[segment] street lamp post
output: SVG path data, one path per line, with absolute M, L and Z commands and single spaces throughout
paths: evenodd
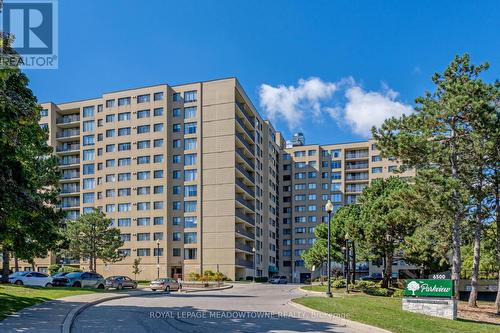
M 328 282 L 326 296 L 328 297 L 332 297 L 331 288 L 331 282 L 330 278 L 331 272 L 331 243 L 330 228 L 331 214 L 333 210 L 333 205 L 332 203 L 329 199 L 326 205 L 325 204 L 325 209 L 328 214 L 328 246 L 327 253 L 328 251 L 327 260 L 328 260 L 327 265 L 327 284 Z
M 345 236 L 346 250 L 346 259 L 345 257 L 346 263 L 346 292 L 348 295 L 349 291 L 349 280 L 350 282 L 349 276 L 350 272 L 349 271 L 349 264 L 350 260 L 349 255 L 349 235 L 347 232 Z
M 254 253 L 253 258 L 253 282 L 255 283 L 256 267 L 256 249 L 254 246 L 252 249 L 253 255 Z
M 160 275 L 160 240 L 158 239 L 156 243 L 157 243 L 157 279 L 159 279 Z

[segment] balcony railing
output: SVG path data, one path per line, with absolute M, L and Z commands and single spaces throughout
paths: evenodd
M 235 242 L 235 248 L 238 249 L 249 252 L 254 252 L 252 251 L 253 247 L 244 243 L 240 242 Z
M 367 185 L 357 185 L 353 186 L 349 185 L 346 188 L 346 192 L 351 192 L 358 193 L 362 192 Z
M 69 123 L 76 122 L 80 120 L 80 116 L 78 115 L 72 115 L 68 116 L 58 117 L 56 120 L 56 124 L 64 124 Z
M 78 158 L 72 158 L 70 159 L 62 159 L 59 161 L 59 165 L 62 166 L 70 165 L 74 164 L 78 164 L 80 163 L 80 159 Z
M 236 117 L 236 121 L 244 130 L 247 135 L 251 138 L 252 142 L 255 142 L 254 135 L 244 124 L 242 120 L 238 117 Z
M 360 163 L 358 164 L 348 164 L 346 165 L 346 169 L 350 170 L 351 169 L 367 169 L 368 167 L 368 163 Z
M 254 204 L 249 202 L 242 197 L 242 196 L 237 194 L 235 198 L 236 200 L 237 201 L 244 206 L 253 211 L 255 210 L 255 208 Z
M 237 185 L 241 188 L 248 194 L 253 197 L 255 197 L 255 189 L 252 189 L 243 183 L 241 180 L 237 179 L 235 181 Z
M 79 172 L 73 172 L 75 173 L 71 173 L 63 174 L 61 178 L 62 179 L 72 179 L 79 178 L 80 176 Z
M 243 213 L 242 211 L 237 209 L 235 213 L 235 215 L 239 218 L 252 225 L 255 225 L 255 219 L 248 215 Z
M 248 163 L 250 167 L 254 169 L 255 167 L 255 163 L 249 158 L 245 156 L 242 149 L 237 148 L 236 151 L 237 155 L 238 153 L 240 157 Z
M 355 159 L 364 158 L 368 158 L 368 151 L 364 151 L 360 152 L 348 152 L 346 155 L 346 159 Z
M 246 230 L 247 229 L 241 228 L 237 228 L 235 229 L 236 233 L 237 233 L 252 239 L 255 239 L 255 234 Z
M 368 180 L 369 177 L 368 174 L 347 174 L 347 180 Z
M 80 134 L 80 130 L 74 129 L 76 130 L 69 130 L 58 132 L 56 134 L 56 138 L 65 138 L 74 136 L 78 136 Z
M 255 151 L 254 147 L 253 147 L 249 144 L 246 141 L 243 137 L 243 135 L 237 132 L 236 131 L 236 136 L 248 150 L 251 155 L 253 156 L 255 155 Z
M 249 268 L 253 268 L 253 266 L 254 266 L 252 261 L 238 258 L 236 258 L 235 263 L 238 266 L 243 266 Z
M 80 149 L 80 145 L 78 144 L 73 144 L 71 145 L 57 146 L 56 148 L 56 152 L 60 152 L 75 151 Z
M 236 103 L 237 106 L 241 112 L 250 123 L 253 128 L 255 128 L 255 123 L 252 117 L 245 112 L 244 107 L 237 102 Z
M 242 165 L 236 164 L 236 169 L 237 169 L 243 174 L 250 180 L 254 183 L 255 183 L 255 179 L 253 175 L 252 175 L 241 166 Z
M 63 187 L 61 191 L 62 194 L 76 193 L 80 191 L 80 188 L 78 187 L 73 187 L 65 188 Z

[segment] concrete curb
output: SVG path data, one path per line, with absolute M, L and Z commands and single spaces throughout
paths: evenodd
M 342 324 L 343 327 L 347 327 L 355 329 L 357 331 L 362 332 L 393 333 L 384 329 L 369 325 L 343 318 L 338 317 L 338 319 Z M 300 304 L 293 301 L 294 300 L 289 300 L 287 304 L 288 304 L 304 311 L 307 311 L 319 315 L 330 314 L 328 313 L 313 309 Z
M 226 285 L 228 286 L 224 286 L 216 288 L 193 289 L 181 290 L 178 292 L 187 293 L 200 292 L 211 291 L 215 291 L 224 290 L 228 289 L 233 288 L 233 285 Z
M 89 307 L 105 302 L 118 299 L 138 296 L 151 295 L 155 295 L 150 292 L 143 291 L 131 294 L 115 295 L 101 298 L 90 302 L 84 303 L 80 306 L 73 308 L 66 316 L 63 322 L 62 327 L 62 333 L 70 333 L 75 318 L 83 311 Z
M 304 289 L 301 287 L 299 287 L 299 290 L 308 294 L 314 295 L 315 296 L 319 296 L 326 297 L 326 293 L 324 292 L 312 291 Z M 333 297 L 337 297 L 339 296 L 333 295 Z

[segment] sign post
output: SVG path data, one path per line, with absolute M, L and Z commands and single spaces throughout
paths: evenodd
M 457 301 L 453 298 L 454 294 L 454 289 L 453 280 L 449 279 L 409 279 L 404 281 L 404 295 L 402 303 L 403 310 L 407 311 L 420 313 L 428 315 L 452 319 L 456 319 L 457 315 Z

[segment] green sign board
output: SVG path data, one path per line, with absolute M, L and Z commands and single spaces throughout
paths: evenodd
M 447 279 L 407 279 L 404 283 L 404 296 L 411 296 L 434 297 L 453 297 L 454 291 L 453 284 L 453 280 Z

